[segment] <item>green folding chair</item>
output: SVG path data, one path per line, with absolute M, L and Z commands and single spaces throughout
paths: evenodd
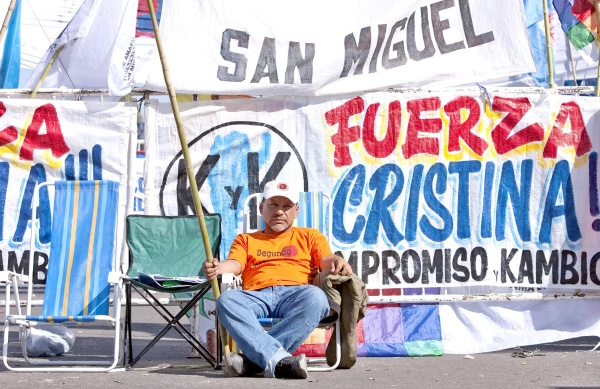
M 205 251 L 197 217 L 193 215 L 185 216 L 165 216 L 129 215 L 126 221 L 126 239 L 130 254 L 130 267 L 125 280 L 127 302 L 126 307 L 126 352 L 128 356 L 127 367 L 132 367 L 173 327 L 203 358 L 216 368 L 221 360 L 218 348 L 216 356 L 212 355 L 202 343 L 180 322 L 211 289 L 211 282 L 206 280 L 202 273 L 202 265 L 206 258 Z M 132 341 L 132 303 L 131 292 L 133 288 L 168 322 L 165 326 L 144 349 L 134 357 Z M 218 258 L 218 250 L 221 238 L 221 218 L 219 214 L 206 214 L 205 221 L 214 258 Z M 171 294 L 177 301 L 181 302 L 180 296 L 191 294 L 177 314 L 173 315 L 153 292 Z

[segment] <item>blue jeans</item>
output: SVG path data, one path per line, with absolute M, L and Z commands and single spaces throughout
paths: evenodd
M 329 305 L 325 293 L 318 287 L 311 285 L 299 285 L 295 286 L 275 286 L 253 291 L 239 290 L 226 290 L 216 301 L 217 317 L 248 359 L 264 369 L 268 377 L 274 377 L 275 365 L 283 358 L 291 355 L 313 331 L 321 320 L 329 314 Z M 257 319 L 266 317 L 281 318 L 280 322 L 274 325 L 267 333 Z

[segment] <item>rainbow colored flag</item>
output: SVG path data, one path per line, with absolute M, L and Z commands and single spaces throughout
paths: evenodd
M 368 304 L 365 317 L 359 322 L 356 328 L 357 350 L 357 357 L 410 357 L 444 355 L 442 336 L 442 331 L 438 304 L 420 304 L 398 303 L 396 304 Z M 293 355 L 303 353 L 310 357 L 320 357 L 324 356 L 331 335 L 330 331 L 318 327 Z
M 154 30 L 152 24 L 148 5 L 147 0 L 139 0 L 138 5 L 136 28 L 136 37 L 143 36 L 154 38 Z M 163 0 L 153 0 L 152 2 L 158 24 L 160 21 L 162 10 L 162 6 Z
M 598 26 L 596 13 L 592 2 L 587 0 L 553 0 L 554 7 L 558 14 L 561 24 L 563 30 L 574 47 L 579 51 L 594 41 L 597 32 Z

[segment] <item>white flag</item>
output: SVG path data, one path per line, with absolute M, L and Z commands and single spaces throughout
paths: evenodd
M 41 88 L 98 89 L 108 89 L 111 96 L 123 96 L 131 91 L 133 84 L 133 71 L 135 63 L 135 31 L 138 0 L 85 0 L 71 21 L 50 47 L 26 83 L 26 88 L 34 88 L 47 65 L 52 59 L 57 50 L 63 47 L 42 84 Z

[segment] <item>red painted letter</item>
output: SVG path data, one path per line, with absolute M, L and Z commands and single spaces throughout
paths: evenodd
M 574 102 L 568 102 L 562 104 L 543 151 L 543 158 L 557 158 L 558 147 L 565 147 L 574 146 L 576 152 L 576 156 L 579 157 L 590 151 L 592 147 L 591 141 L 587 132 L 585 125 L 579 106 Z M 571 124 L 570 132 L 564 132 L 565 125 L 568 119 Z
M 375 120 L 380 103 L 371 104 L 367 109 L 363 125 L 363 141 L 365 150 L 372 156 L 378 158 L 384 158 L 390 155 L 395 149 L 398 143 L 401 121 L 401 106 L 399 101 L 393 101 L 389 103 L 387 131 L 385 137 L 381 140 L 377 140 L 375 133 Z
M 460 150 L 460 145 L 459 140 L 461 137 L 468 147 L 481 157 L 488 147 L 486 141 L 472 133 L 471 129 L 475 127 L 479 121 L 481 114 L 481 109 L 478 103 L 474 98 L 463 96 L 451 101 L 444 106 L 444 109 L 449 118 L 449 128 L 448 151 L 455 152 Z M 465 121 L 461 124 L 461 109 L 468 109 L 468 116 Z
M 439 142 L 437 138 L 424 137 L 420 137 L 418 133 L 436 133 L 440 131 L 442 127 L 442 122 L 440 118 L 421 118 L 421 112 L 426 111 L 439 111 L 441 104 L 439 97 L 432 97 L 423 99 L 410 101 L 407 104 L 407 109 L 410 113 L 405 142 L 402 147 L 404 157 L 408 159 L 414 155 L 424 153 L 424 154 L 439 155 Z
M 540 123 L 534 123 L 522 129 L 512 136 L 509 136 L 511 132 L 528 111 L 531 110 L 531 104 L 527 98 L 513 98 L 495 97 L 492 106 L 493 110 L 507 113 L 507 115 L 491 132 L 491 137 L 495 148 L 498 154 L 504 154 L 526 144 L 542 141 L 544 136 L 544 129 Z
M 0 147 L 11 143 L 15 141 L 18 137 L 18 131 L 14 126 L 10 126 L 0 131 Z M 6 108 L 4 104 L 0 101 L 0 117 L 6 113 Z
M 41 150 L 50 149 L 54 158 L 58 158 L 67 153 L 69 149 L 64 140 L 61 130 L 56 110 L 52 104 L 45 104 L 34 111 L 32 121 L 27 130 L 20 152 L 20 158 L 23 160 L 33 161 L 33 152 L 37 149 Z M 46 134 L 39 135 L 39 131 L 44 121 L 46 125 Z
M 330 127 L 338 123 L 338 131 L 331 138 L 334 148 L 334 165 L 338 167 L 350 165 L 352 161 L 348 145 L 360 139 L 360 126 L 348 127 L 348 121 L 351 116 L 361 113 L 364 109 L 364 100 L 358 96 L 340 106 L 325 113 L 325 118 Z

